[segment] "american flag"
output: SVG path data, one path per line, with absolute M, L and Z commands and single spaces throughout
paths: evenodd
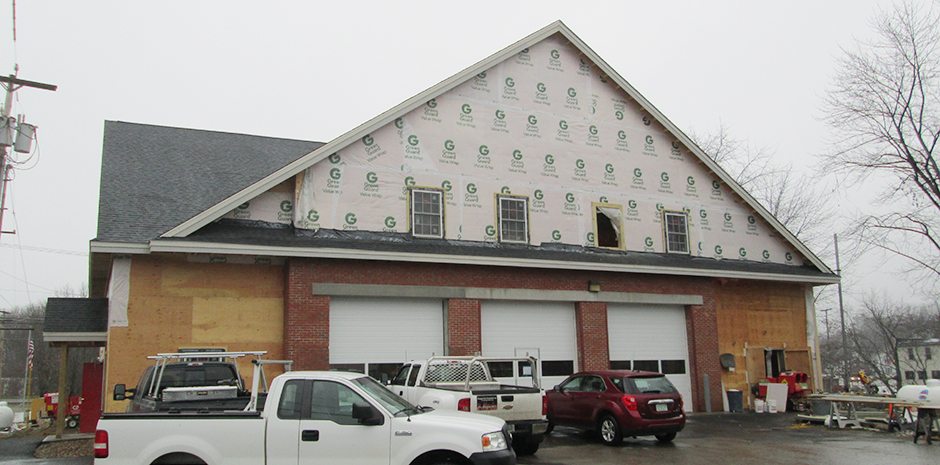
M 27 361 L 28 369 L 32 369 L 33 367 L 34 345 L 34 344 L 31 338 L 28 341 L 28 346 Z

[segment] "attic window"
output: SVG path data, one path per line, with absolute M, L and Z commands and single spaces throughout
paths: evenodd
M 595 242 L 598 247 L 621 249 L 623 248 L 623 217 L 622 206 L 603 203 L 599 204 L 595 202 L 594 208 Z
M 669 253 L 689 253 L 688 223 L 686 214 L 681 212 L 670 212 L 666 211 L 664 214 L 664 222 L 666 241 L 666 251 Z
M 443 238 L 443 214 L 442 191 L 433 189 L 422 189 L 416 188 L 411 190 L 411 229 L 413 237 L 439 238 Z
M 499 208 L 499 225 L 500 241 L 505 242 L 524 243 L 528 243 L 528 232 L 527 223 L 528 219 L 527 198 L 500 195 L 498 198 Z

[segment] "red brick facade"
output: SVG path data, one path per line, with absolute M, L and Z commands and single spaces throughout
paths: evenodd
M 448 354 L 456 356 L 475 355 L 482 351 L 481 334 L 481 301 L 472 299 L 449 299 L 447 303 L 447 346 Z
M 498 288 L 587 291 L 589 281 L 601 282 L 605 292 L 625 292 L 694 295 L 703 296 L 703 305 L 686 307 L 689 354 L 689 365 L 695 409 L 705 411 L 704 374 L 708 375 L 712 410 L 721 411 L 722 399 L 716 309 L 717 280 L 708 278 L 581 271 L 462 265 L 318 259 L 290 259 L 286 267 L 285 355 L 294 360 L 296 369 L 324 369 L 329 367 L 329 296 L 313 296 L 313 284 L 318 283 L 333 283 Z M 582 369 L 604 369 L 608 367 L 607 304 L 602 302 L 575 302 L 577 328 L 578 366 Z M 446 341 L 447 349 L 451 355 L 472 355 L 481 351 L 481 301 L 473 299 L 449 299 Z
M 592 370 L 609 369 L 608 327 L 607 322 L 607 303 L 589 302 L 577 302 L 575 305 L 578 354 L 578 367 L 582 370 Z

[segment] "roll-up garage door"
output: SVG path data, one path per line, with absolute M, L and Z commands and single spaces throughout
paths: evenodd
M 691 379 L 689 371 L 686 321 L 684 307 L 680 306 L 622 304 L 608 304 L 608 333 L 610 364 L 612 369 L 630 369 L 662 372 L 676 386 L 683 398 L 685 410 L 692 411 Z
M 495 301 L 486 301 L 482 303 L 481 325 L 482 352 L 484 356 L 503 357 L 513 357 L 531 355 L 540 361 L 541 387 L 549 389 L 577 370 L 577 349 L 574 304 L 561 302 Z M 524 385 L 531 385 L 531 370 L 518 365 L 492 368 L 499 380 Z
M 394 376 L 400 366 L 406 361 L 425 359 L 431 356 L 444 354 L 444 324 L 442 299 L 333 297 L 330 304 L 330 322 L 329 355 L 331 369 L 363 372 L 383 382 Z

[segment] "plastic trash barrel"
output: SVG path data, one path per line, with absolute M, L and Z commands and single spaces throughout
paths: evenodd
M 730 389 L 726 391 L 728 400 L 729 412 L 739 413 L 743 412 L 743 391 L 734 389 Z

